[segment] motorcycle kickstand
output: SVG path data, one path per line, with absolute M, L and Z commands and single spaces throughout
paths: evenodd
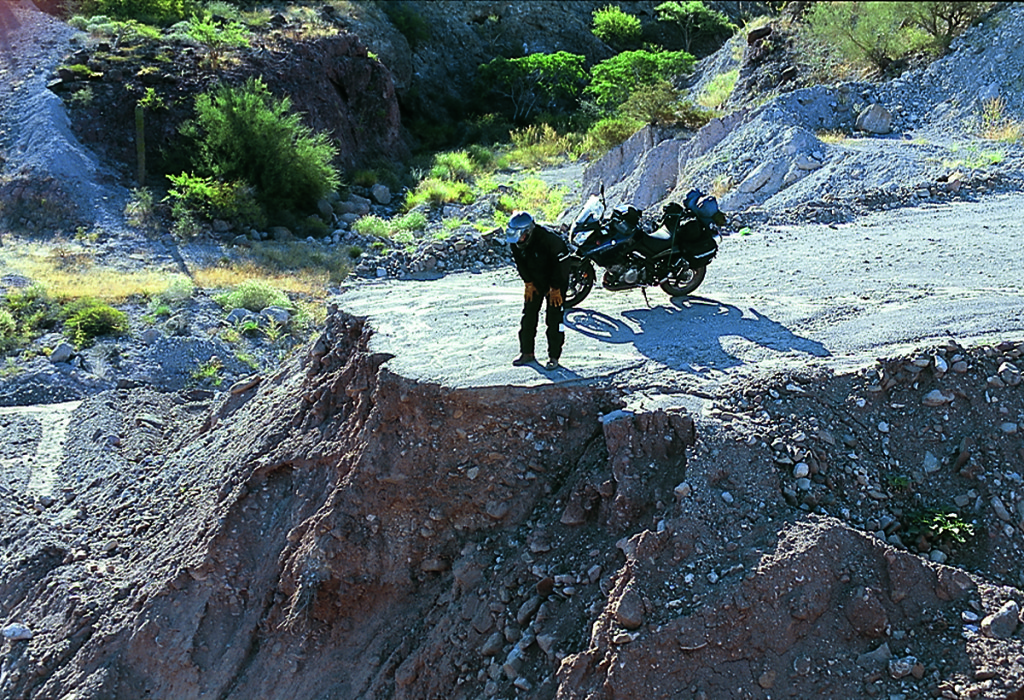
M 651 307 L 646 290 L 646 287 L 641 287 L 642 294 L 645 300 L 648 309 L 651 309 Z

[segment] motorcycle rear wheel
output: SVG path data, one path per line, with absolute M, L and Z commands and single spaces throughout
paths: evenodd
M 583 301 L 590 293 L 595 283 L 596 273 L 592 263 L 588 261 L 571 267 L 568 288 L 563 300 L 563 308 L 572 308 Z
M 702 266 L 697 268 L 679 269 L 672 272 L 660 285 L 661 289 L 670 296 L 675 297 L 688 295 L 695 291 L 701 284 L 704 280 L 706 273 L 706 266 Z

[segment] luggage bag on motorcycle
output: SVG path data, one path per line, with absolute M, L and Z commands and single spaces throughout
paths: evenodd
M 676 230 L 674 242 L 675 246 L 689 262 L 691 267 L 701 267 L 707 265 L 717 254 L 718 246 L 712 231 L 695 218 L 680 222 Z

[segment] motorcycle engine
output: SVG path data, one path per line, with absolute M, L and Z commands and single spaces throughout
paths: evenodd
M 635 286 L 640 282 L 642 277 L 641 270 L 635 267 L 627 265 L 615 265 L 607 268 L 604 275 L 602 283 L 605 288 L 611 290 L 616 290 L 627 289 Z

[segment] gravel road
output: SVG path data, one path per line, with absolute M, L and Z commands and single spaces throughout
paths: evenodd
M 372 349 L 395 356 L 388 365 L 402 375 L 456 387 L 599 380 L 646 392 L 717 394 L 719 386 L 731 378 L 819 363 L 838 368 L 872 363 L 876 358 L 934 340 L 952 338 L 964 344 L 1024 334 L 1024 292 L 1020 289 L 1023 195 L 1011 194 L 967 202 L 883 212 L 843 225 L 813 225 L 758 229 L 747 236 L 727 235 L 697 296 L 672 300 L 657 289 L 649 290 L 650 308 L 639 290 L 611 293 L 599 288 L 565 319 L 568 330 L 562 369 L 548 373 L 537 367 L 515 368 L 509 364 L 514 356 L 522 286 L 512 269 L 481 273 L 460 273 L 429 281 L 388 281 L 346 289 L 335 299 L 344 310 L 369 318 L 377 333 Z M 538 355 L 543 357 L 543 338 L 538 337 Z

